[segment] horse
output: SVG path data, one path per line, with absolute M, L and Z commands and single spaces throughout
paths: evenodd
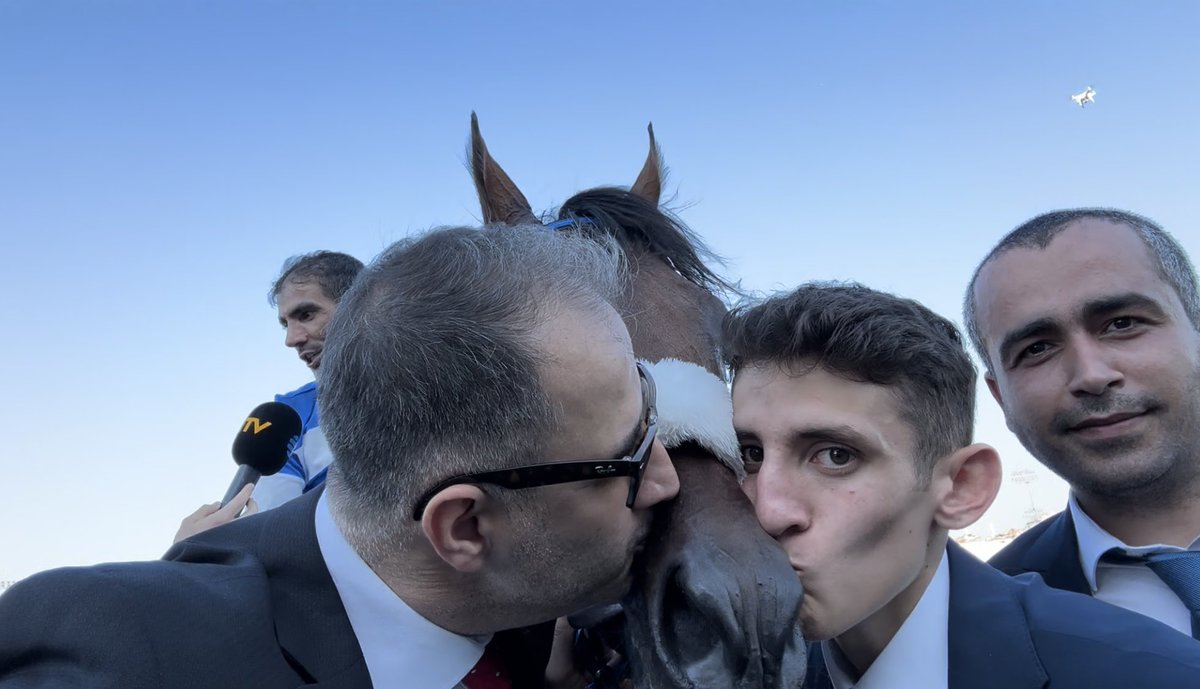
M 657 509 L 633 588 L 621 604 L 625 619 L 623 653 L 629 658 L 634 686 L 673 689 L 698 687 L 793 688 L 802 686 L 806 664 L 805 643 L 797 620 L 804 592 L 785 554 L 759 526 L 752 506 L 739 487 L 742 469 L 736 450 L 722 461 L 707 447 L 683 437 L 665 443 L 680 480 L 679 497 Z M 718 349 L 718 331 L 726 307 L 719 295 L 730 286 L 702 261 L 709 254 L 684 223 L 659 208 L 664 176 L 661 155 L 651 124 L 649 154 L 631 188 L 599 187 L 578 193 L 563 203 L 552 226 L 615 239 L 625 256 L 631 277 L 617 307 L 629 331 L 636 357 L 650 362 L 674 358 L 698 365 L 724 382 Z M 486 227 L 540 222 L 526 198 L 491 155 L 481 135 L 477 117 L 472 112 L 469 160 Z

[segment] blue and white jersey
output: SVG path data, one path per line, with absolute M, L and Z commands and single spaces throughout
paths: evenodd
M 296 411 L 302 421 L 302 434 L 290 453 L 288 461 L 276 475 L 263 477 L 258 481 L 253 492 L 253 497 L 261 510 L 274 508 L 322 484 L 333 456 L 319 424 L 316 381 L 313 381 L 291 392 L 275 396 L 275 400 L 288 405 Z

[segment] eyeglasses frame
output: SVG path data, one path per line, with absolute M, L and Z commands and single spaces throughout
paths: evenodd
M 494 485 L 508 489 L 515 490 L 598 479 L 628 476 L 631 480 L 626 503 L 627 508 L 633 508 L 651 453 L 657 430 L 656 386 L 648 370 L 640 361 L 636 365 L 643 388 L 644 417 L 647 425 L 646 434 L 633 453 L 620 458 L 542 463 L 501 470 L 475 473 L 448 478 L 438 483 L 423 494 L 414 507 L 413 514 L 414 521 L 420 521 L 428 504 L 437 493 L 453 485 L 468 484 Z

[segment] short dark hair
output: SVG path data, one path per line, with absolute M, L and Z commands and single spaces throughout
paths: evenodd
M 275 281 L 268 296 L 269 303 L 273 306 L 277 305 L 278 296 L 287 282 L 297 283 L 316 282 L 326 297 L 336 302 L 340 300 L 363 267 L 363 263 L 354 257 L 338 252 L 322 250 L 314 252 L 290 257 L 284 262 L 279 275 Z
M 977 305 L 975 301 L 975 287 L 982 269 L 994 259 L 1015 248 L 1046 249 L 1057 236 L 1075 222 L 1084 219 L 1101 219 L 1128 226 L 1142 241 L 1163 280 L 1169 284 L 1178 296 L 1193 327 L 1200 329 L 1200 294 L 1197 289 L 1197 277 L 1193 266 L 1185 251 L 1167 231 L 1150 219 L 1129 211 L 1107 208 L 1079 208 L 1053 211 L 1036 216 L 1005 235 L 975 269 L 965 294 L 963 304 L 963 322 L 973 345 L 988 371 L 992 371 L 985 338 L 977 319 Z
M 754 305 L 735 308 L 724 319 L 722 331 L 723 356 L 734 377 L 745 367 L 772 363 L 788 368 L 818 367 L 846 379 L 886 386 L 893 390 L 900 415 L 909 424 L 914 436 L 914 468 L 919 481 L 927 484 L 937 460 L 972 442 L 973 432 L 976 373 L 954 324 L 917 302 L 852 283 L 817 283 L 806 284 L 789 293 L 778 295 Z
M 328 328 L 319 381 L 320 423 L 335 457 L 329 477 L 332 504 L 351 542 L 381 558 L 385 549 L 411 538 L 412 509 L 421 493 L 450 476 L 510 468 L 542 458 L 550 433 L 560 422 L 554 402 L 544 390 L 541 371 L 546 359 L 540 328 L 562 310 L 609 309 L 623 289 L 621 253 L 614 241 L 594 241 L 576 233 L 554 232 L 533 225 L 492 229 L 444 228 L 394 244 L 367 267 L 341 301 Z

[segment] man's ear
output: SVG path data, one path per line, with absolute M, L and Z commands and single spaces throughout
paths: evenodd
M 436 493 L 426 506 L 421 521 L 422 532 L 439 557 L 449 565 L 460 572 L 475 572 L 481 568 L 491 545 L 493 515 L 487 514 L 491 501 L 490 497 L 477 486 L 468 484 L 457 484 Z
M 934 519 L 938 525 L 947 529 L 962 529 L 976 522 L 988 509 L 998 493 L 1002 479 L 1002 468 L 998 453 L 988 445 L 977 443 L 960 449 L 944 459 L 935 469 L 934 481 L 942 488 Z

